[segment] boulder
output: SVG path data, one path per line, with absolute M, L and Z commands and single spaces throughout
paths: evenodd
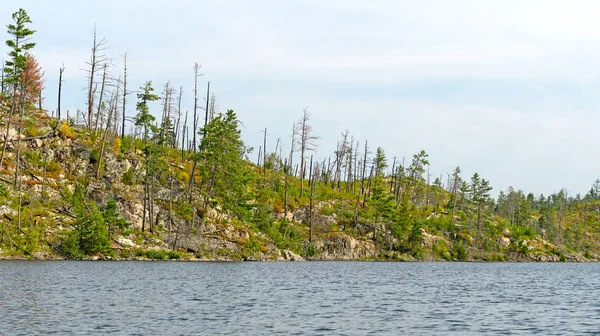
M 137 246 L 134 242 L 129 239 L 128 239 L 124 237 L 120 236 L 114 239 L 119 244 L 124 247 L 133 247 Z
M 511 242 L 510 238 L 506 237 L 500 237 L 498 241 L 498 245 L 501 247 L 507 247 L 509 246 Z
M 283 253 L 283 257 L 285 260 L 294 261 L 305 261 L 305 259 L 301 256 L 293 252 L 288 250 L 284 250 Z

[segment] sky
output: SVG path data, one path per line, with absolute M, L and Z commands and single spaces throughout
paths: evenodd
M 106 56 L 112 60 L 111 74 L 116 77 L 122 73 L 122 54 L 128 52 L 128 87 L 137 88 L 150 79 L 159 92 L 167 81 L 184 90 L 183 109 L 193 110 L 193 63 L 202 64 L 200 85 L 203 89 L 209 79 L 220 110 L 234 109 L 243 124 L 242 134 L 247 145 L 257 148 L 262 144 L 262 129 L 267 128 L 269 150 L 274 150 L 278 138 L 287 152 L 293 123 L 307 106 L 315 134 L 321 137 L 315 156 L 322 158 L 332 154 L 341 133 L 346 130 L 363 144 L 367 138 L 371 149 L 381 145 L 391 163 L 394 157 L 409 159 L 422 149 L 428 152 L 432 175 L 445 177 L 458 165 L 467 179 L 476 172 L 490 181 L 496 193 L 509 187 L 546 195 L 566 187 L 570 194 L 586 193 L 600 174 L 600 109 L 600 1 L 427 0 L 417 1 L 389 0 L 288 0 L 284 1 L 234 0 L 126 0 L 21 0 L 0 6 L 0 24 L 5 26 L 19 6 L 27 10 L 33 22 L 35 48 L 33 52 L 46 72 L 45 109 L 55 110 L 59 67 L 65 65 L 62 110 L 86 109 L 86 71 L 95 23 L 98 36 L 107 38 Z M 129 95 L 128 115 L 135 115 L 134 95 Z M 153 112 L 159 116 L 161 107 L 154 105 Z

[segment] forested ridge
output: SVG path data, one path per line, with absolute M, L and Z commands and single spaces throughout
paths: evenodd
M 263 129 L 264 139 L 257 149 L 244 144 L 237 112 L 221 109 L 209 81 L 204 89 L 200 64 L 194 64 L 189 74 L 195 85 L 188 91 L 171 83 L 129 83 L 126 52 L 119 67 L 105 56 L 106 40 L 93 31 L 90 41 L 91 53 L 86 67 L 87 87 L 81 98 L 83 109 L 75 111 L 61 111 L 62 77 L 67 68 L 42 69 L 35 58 L 36 32 L 31 29 L 32 20 L 23 8 L 14 13 L 7 26 L 6 59 L 2 69 L 0 101 L 0 258 L 267 260 L 376 260 L 595 261 L 598 257 L 600 206 L 600 180 L 595 181 L 586 195 L 569 195 L 566 190 L 544 196 L 516 190 L 494 191 L 490 181 L 476 173 L 465 177 L 458 166 L 449 175 L 434 177 L 430 175 L 430 156 L 423 150 L 405 159 L 386 155 L 386 151 L 365 139 L 355 139 L 348 130 L 341 133 L 335 151 L 326 157 L 315 154 L 321 138 L 312 129 L 309 109 L 299 109 L 298 117 L 290 117 L 290 138 L 287 144 L 269 139 L 267 129 Z M 44 87 L 44 80 L 58 80 L 58 92 L 48 92 Z M 57 95 L 59 106 L 45 106 L 44 96 Z M 193 107 L 182 106 L 182 95 L 193 95 Z M 127 105 L 135 106 L 135 114 L 128 113 Z

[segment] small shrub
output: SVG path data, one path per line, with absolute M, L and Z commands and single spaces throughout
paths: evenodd
M 489 253 L 487 256 L 486 260 L 488 261 L 495 262 L 502 262 L 506 261 L 506 255 L 502 253 Z
M 69 259 L 80 259 L 83 255 L 79 248 L 79 236 L 75 230 L 62 234 L 60 242 L 57 248 L 57 253 Z
M 30 187 L 34 185 L 41 184 L 41 182 L 35 179 L 28 179 L 26 182 L 29 187 Z
M 311 243 L 310 243 L 305 246 L 305 256 L 309 257 L 313 257 L 316 255 L 317 251 L 317 249 L 315 245 Z
M 60 125 L 58 129 L 58 132 L 60 136 L 73 140 L 76 139 L 76 135 L 74 131 L 70 125 L 66 122 L 63 121 Z
M 134 172 L 132 168 L 129 168 L 123 175 L 122 182 L 127 185 L 132 185 L 134 180 L 135 176 Z
M 452 260 L 452 256 L 448 247 L 448 246 L 445 241 L 441 240 L 439 240 L 432 246 L 432 250 L 435 256 L 442 259 L 447 260 Z
M 121 138 L 117 137 L 114 142 L 112 146 L 112 149 L 114 154 L 118 154 L 119 153 L 121 149 L 121 145 L 122 143 Z
M 459 261 L 466 261 L 467 259 L 467 253 L 466 249 L 462 241 L 455 244 L 454 245 L 452 249 L 451 254 L 453 259 Z
M 90 164 L 94 164 L 98 162 L 99 162 L 100 158 L 100 154 L 98 150 L 96 149 L 95 149 L 90 152 L 90 158 L 89 160 Z
M 169 259 L 170 260 L 182 258 L 181 257 L 180 253 L 176 251 L 166 250 L 162 250 L 150 249 L 146 250 L 142 249 L 136 249 L 133 254 L 139 257 L 142 257 L 155 260 L 165 260 Z
M 53 174 L 58 173 L 61 171 L 61 166 L 59 162 L 55 160 L 52 160 L 48 162 L 47 161 L 46 168 L 47 173 Z
M 38 128 L 34 126 L 30 126 L 25 129 L 25 134 L 27 137 L 31 137 L 39 135 L 38 130 Z

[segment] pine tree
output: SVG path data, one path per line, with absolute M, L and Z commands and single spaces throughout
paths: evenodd
M 143 128 L 143 138 L 146 142 L 149 138 L 150 132 L 152 129 L 155 118 L 149 111 L 148 103 L 159 99 L 158 95 L 152 93 L 154 90 L 151 81 L 147 81 L 140 89 L 143 91 L 137 95 L 139 101 L 136 106 L 138 113 L 135 117 L 135 125 Z
M 248 168 L 244 159 L 247 150 L 241 138 L 241 133 L 239 127 L 239 122 L 233 110 L 228 110 L 226 114 L 218 116 L 208 123 L 205 129 L 199 130 L 205 135 L 200 145 L 200 161 L 202 165 L 200 171 L 202 178 L 206 201 L 210 198 L 219 198 L 225 208 L 235 211 L 241 211 L 245 208 L 248 195 L 247 186 L 250 177 Z
M 0 157 L 0 167 L 2 167 L 8 141 L 7 140 L 8 135 L 12 118 L 17 107 L 17 97 L 21 75 L 26 68 L 27 64 L 27 59 L 26 52 L 36 46 L 35 43 L 29 41 L 32 35 L 36 32 L 26 27 L 26 24 L 33 23 L 25 10 L 21 9 L 11 15 L 14 23 L 7 26 L 8 30 L 8 34 L 12 36 L 12 39 L 6 41 L 6 45 L 12 50 L 9 53 L 10 59 L 5 62 L 5 66 L 3 70 L 4 77 L 3 86 L 7 85 L 12 88 L 12 101 L 8 119 L 6 122 L 6 130 L 3 148 Z
M 146 214 L 149 208 L 149 214 L 150 228 L 152 231 L 153 220 L 152 203 L 152 199 L 151 195 L 152 189 L 150 185 L 150 176 L 152 172 L 152 154 L 153 144 L 149 142 L 150 135 L 150 131 L 156 131 L 153 121 L 156 119 L 149 111 L 148 103 L 159 99 L 158 95 L 152 93 L 154 90 L 150 81 L 148 81 L 141 87 L 142 93 L 137 94 L 139 101 L 136 106 L 138 113 L 135 118 L 135 125 L 143 128 L 143 134 L 146 170 L 145 175 L 145 182 L 143 208 L 142 231 L 144 231 L 146 226 Z

